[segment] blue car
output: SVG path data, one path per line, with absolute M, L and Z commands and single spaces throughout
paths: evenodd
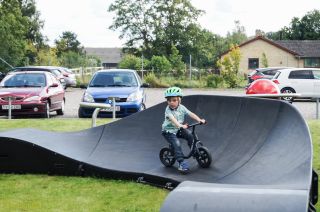
M 148 87 L 148 84 L 142 84 L 141 80 L 138 74 L 134 70 L 124 69 L 109 69 L 107 70 L 102 70 L 95 73 L 90 82 L 83 95 L 82 100 L 83 102 L 96 103 L 107 103 L 112 105 L 112 99 L 109 97 L 116 97 L 116 117 L 124 117 L 140 111 L 146 108 L 145 104 L 146 98 L 144 87 Z M 78 111 L 78 117 L 83 118 L 91 117 L 94 111 L 94 108 L 90 108 L 80 107 Z M 99 117 L 112 117 L 112 111 L 102 111 L 99 113 Z

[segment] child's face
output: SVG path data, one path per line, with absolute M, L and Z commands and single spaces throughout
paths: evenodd
M 178 107 L 180 101 L 180 97 L 171 97 L 167 99 L 167 104 L 168 102 L 169 107 L 174 109 L 174 108 Z

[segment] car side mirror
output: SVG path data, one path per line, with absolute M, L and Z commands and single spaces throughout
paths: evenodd
M 149 88 L 150 86 L 150 84 L 148 83 L 144 83 L 140 86 L 143 88 Z
M 80 84 L 80 88 L 82 89 L 86 89 L 87 88 L 87 84 Z
M 58 83 L 54 83 L 49 87 L 58 87 L 59 86 Z

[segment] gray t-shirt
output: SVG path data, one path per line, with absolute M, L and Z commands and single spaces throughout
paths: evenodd
M 162 125 L 162 131 L 165 131 L 176 134 L 179 129 L 174 124 L 170 119 L 169 116 L 173 117 L 181 124 L 183 124 L 185 119 L 185 116 L 190 114 L 191 112 L 184 106 L 180 104 L 176 109 L 172 109 L 168 106 L 166 107 L 165 114 L 165 119 Z

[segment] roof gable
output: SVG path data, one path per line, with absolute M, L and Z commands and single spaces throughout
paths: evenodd
M 122 49 L 120 48 L 94 48 L 86 47 L 84 49 L 87 55 L 92 55 L 96 56 L 100 59 L 102 63 L 118 63 L 121 61 L 122 55 Z

